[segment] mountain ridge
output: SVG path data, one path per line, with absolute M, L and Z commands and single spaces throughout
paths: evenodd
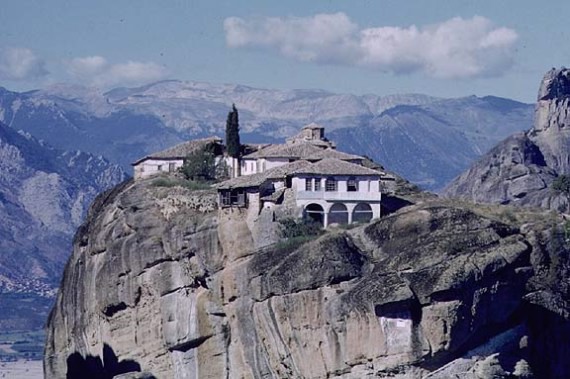
M 189 139 L 223 134 L 226 116 L 231 103 L 236 103 L 240 112 L 242 140 L 252 142 L 278 142 L 297 133 L 302 126 L 311 122 L 322 123 L 331 139 L 337 139 L 339 148 L 355 154 L 361 151 L 403 176 L 428 189 L 437 190 L 468 166 L 477 157 L 500 140 L 515 131 L 524 130 L 531 122 L 532 106 L 507 99 L 471 96 L 455 99 L 443 99 L 419 94 L 386 96 L 341 94 L 320 90 L 272 90 L 233 84 L 211 84 L 203 82 L 169 80 L 132 88 L 117 88 L 106 92 L 78 86 L 57 85 L 41 90 L 19 94 L 15 92 L 0 93 L 0 120 L 18 129 L 23 129 L 61 149 L 75 148 L 106 157 L 128 171 L 130 163 L 143 156 Z M 410 151 L 417 151 L 418 165 L 406 163 Z M 398 148 L 377 144 L 381 140 L 395 141 Z M 398 118 L 391 114 L 395 110 L 408 114 Z M 429 141 L 429 147 L 423 146 L 423 140 Z M 438 135 L 438 139 L 430 138 L 432 134 Z M 457 148 L 448 151 L 450 144 Z
M 570 209 L 570 195 L 556 189 L 554 183 L 561 175 L 570 175 L 570 132 L 568 128 L 570 124 L 570 86 L 569 82 L 570 70 L 562 68 L 548 71 L 540 83 L 535 110 L 534 124 L 528 131 L 511 135 L 485 154 L 466 171 L 453 180 L 444 190 L 444 195 L 480 202 L 488 202 L 540 207 L 568 213 Z
M 58 150 L 24 132 L 20 132 L 0 123 L 0 220 L 0 249 L 2 253 L 0 259 L 0 295 L 3 299 L 11 294 L 27 294 L 48 298 L 53 297 L 63 266 L 67 259 L 73 234 L 82 221 L 90 202 L 99 192 L 127 178 L 120 167 L 110 163 L 102 157 L 76 151 L 66 151 Z M 25 325 L 30 328 L 40 328 L 44 320 L 37 320 L 37 313 L 45 315 L 48 308 L 30 310 L 34 305 L 24 301 L 10 312 L 0 311 L 0 330 L 6 330 Z

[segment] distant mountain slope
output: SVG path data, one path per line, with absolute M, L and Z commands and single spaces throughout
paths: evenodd
M 119 166 L 111 164 L 103 158 L 84 153 L 57 150 L 25 134 L 20 133 L 0 122 L 0 303 L 5 304 L 4 297 L 16 293 L 27 293 L 49 297 L 58 284 L 61 272 L 70 252 L 72 238 L 93 198 L 100 192 L 125 179 L 125 174 Z M 30 309 L 20 303 L 20 312 L 12 308 L 6 315 L 7 309 L 0 313 L 0 331 L 21 326 L 32 327 L 28 322 L 31 316 L 35 319 L 38 315 L 28 314 Z
M 413 106 L 397 106 L 384 112 L 370 120 L 367 127 L 348 128 L 333 131 L 330 135 L 332 139 L 338 141 L 339 148 L 368 155 L 393 171 L 401 174 L 409 180 L 426 188 L 434 190 L 440 189 L 450 180 L 467 167 L 482 154 L 507 135 L 528 127 L 533 109 L 529 105 L 505 99 L 490 97 L 478 98 L 473 96 L 465 98 L 436 101 L 428 104 Z
M 337 94 L 319 90 L 278 90 L 260 89 L 243 86 L 174 81 L 163 81 L 136 88 L 118 88 L 105 93 L 89 88 L 59 85 L 43 90 L 21 93 L 0 90 L 0 120 L 15 128 L 23 129 L 62 149 L 79 149 L 104 156 L 128 169 L 129 163 L 141 156 L 187 139 L 215 134 L 223 136 L 227 112 L 233 102 L 239 108 L 242 140 L 252 142 L 281 140 L 294 134 L 306 123 L 317 122 L 325 126 L 330 137 L 343 149 L 353 153 L 364 153 L 401 175 L 429 189 L 438 189 L 494 144 L 511 133 L 529 128 L 533 106 L 495 97 L 450 99 L 440 99 L 424 95 L 393 95 L 389 96 Z
M 541 207 L 566 212 L 570 212 L 570 201 L 569 194 L 553 189 L 553 182 L 561 175 L 570 175 L 570 69 L 553 69 L 545 74 L 540 86 L 536 108 L 534 125 L 528 132 L 515 134 L 500 143 L 475 163 L 465 172 L 452 181 L 444 191 L 445 196 L 467 199 L 480 202 L 503 203 L 518 205 Z

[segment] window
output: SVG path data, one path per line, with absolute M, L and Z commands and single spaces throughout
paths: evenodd
M 358 182 L 355 177 L 349 177 L 347 183 L 347 191 L 352 192 L 357 192 L 358 190 Z
M 348 224 L 348 220 L 349 221 L 347 208 L 344 204 L 340 203 L 336 203 L 331 206 L 329 213 L 328 220 L 328 224 Z
M 238 189 L 236 190 L 232 190 L 230 194 L 230 201 L 231 205 L 240 206 L 245 206 L 246 204 L 246 200 L 245 193 L 243 189 Z
M 365 223 L 369 222 L 372 218 L 373 217 L 373 213 L 372 209 L 369 204 L 364 203 L 360 203 L 358 204 L 357 204 L 353 211 L 352 221 L 354 222 Z
M 162 171 L 162 165 L 158 165 L 157 168 L 158 171 Z
M 315 178 L 314 186 L 314 190 L 317 191 L 321 191 L 321 179 L 319 178 Z
M 327 178 L 325 182 L 325 190 L 330 192 L 333 191 L 337 191 L 337 183 L 336 179 L 332 178 Z
M 305 181 L 305 191 L 312 191 L 312 179 L 310 178 L 306 178 Z
M 247 205 L 247 200 L 245 191 L 242 189 L 236 189 L 232 190 L 224 190 L 220 192 L 220 202 L 222 207 L 231 207 L 229 206 L 246 207 Z
M 230 206 L 231 204 L 230 191 L 224 191 L 222 192 L 221 193 L 221 202 L 222 206 Z

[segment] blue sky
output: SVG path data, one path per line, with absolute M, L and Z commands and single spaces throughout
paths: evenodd
M 570 2 L 555 0 L 544 3 L 528 0 L 429 0 L 405 0 L 253 1 L 107 0 L 3 0 L 0 12 L 0 86 L 15 90 L 41 88 L 53 83 L 66 82 L 97 86 L 105 89 L 122 85 L 131 86 L 164 78 L 242 84 L 266 88 L 319 88 L 336 92 L 363 94 L 422 93 L 444 97 L 497 95 L 533 103 L 541 76 L 550 68 L 570 64 L 570 35 L 567 18 L 570 13 Z

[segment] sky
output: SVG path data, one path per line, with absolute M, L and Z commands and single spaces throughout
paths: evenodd
M 319 89 L 343 93 L 385 95 L 403 93 L 421 93 L 440 97 L 483 96 L 490 95 L 506 97 L 526 102 L 534 102 L 540 80 L 548 69 L 570 64 L 570 29 L 567 20 L 570 9 L 570 0 L 551 0 L 547 3 L 534 0 L 286 0 L 232 0 L 0 0 L 0 86 L 18 91 L 41 88 L 58 83 L 71 83 L 97 87 L 104 90 L 121 86 L 134 86 L 165 79 L 241 84 L 254 87 L 284 89 Z

